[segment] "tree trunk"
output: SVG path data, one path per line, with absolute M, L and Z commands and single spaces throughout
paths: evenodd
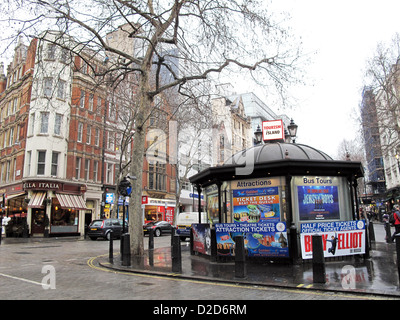
M 132 176 L 136 176 L 137 179 L 132 181 L 132 192 L 129 205 L 129 227 L 131 251 L 132 255 L 143 255 L 144 251 L 143 238 L 143 215 L 141 206 L 142 204 L 142 188 L 143 166 L 145 151 L 145 143 L 147 128 L 146 124 L 151 108 L 152 99 L 147 94 L 147 86 L 143 82 L 139 94 L 139 101 L 140 101 L 136 116 L 136 122 L 133 146 L 132 150 L 131 173 Z

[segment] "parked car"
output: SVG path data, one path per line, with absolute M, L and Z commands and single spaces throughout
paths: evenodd
M 122 233 L 123 220 L 115 219 L 105 219 L 103 220 L 93 220 L 88 227 L 88 232 L 87 234 L 91 240 L 95 240 L 98 238 L 104 238 L 110 241 L 110 231 L 113 230 L 113 238 L 120 238 Z M 128 225 L 129 224 L 125 223 L 125 230 L 128 230 Z
M 165 221 L 153 221 L 148 223 L 143 226 L 143 230 L 145 234 L 149 233 L 151 229 L 153 230 L 154 234 L 154 236 L 158 237 L 165 233 L 171 233 L 173 229 L 172 225 L 169 223 Z

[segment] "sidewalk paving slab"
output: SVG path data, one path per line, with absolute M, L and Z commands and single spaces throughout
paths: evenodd
M 108 260 L 108 254 L 97 258 L 97 262 L 104 267 L 119 271 L 185 279 L 196 281 L 208 281 L 216 283 L 232 283 L 253 286 L 264 286 L 288 288 L 294 288 L 363 294 L 384 295 L 400 299 L 399 278 L 397 270 L 395 244 L 388 244 L 381 242 L 375 242 L 372 247 L 370 259 L 365 259 L 361 256 L 349 257 L 344 260 L 326 262 L 326 284 L 313 283 L 313 277 L 312 262 L 307 262 L 294 265 L 280 262 L 250 260 L 246 260 L 246 278 L 235 278 L 235 265 L 234 261 L 226 262 L 211 262 L 209 257 L 201 255 L 191 255 L 187 243 L 182 243 L 182 273 L 172 273 L 171 247 L 160 248 L 146 251 L 143 257 L 132 257 L 131 266 L 122 266 L 119 252 L 114 251 L 114 257 L 112 265 Z

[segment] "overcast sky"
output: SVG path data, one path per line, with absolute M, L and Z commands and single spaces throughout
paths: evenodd
M 369 0 L 340 0 L 332 1 L 310 0 L 273 0 L 273 7 L 290 13 L 291 18 L 289 23 L 297 35 L 302 37 L 304 53 L 315 53 L 312 57 L 312 62 L 306 69 L 308 78 L 312 80 L 309 85 L 299 88 L 292 93 L 297 100 L 297 104 L 293 110 L 280 110 L 276 113 L 285 113 L 299 125 L 297 143 L 306 144 L 321 150 L 335 158 L 339 144 L 344 139 L 350 140 L 356 137 L 357 126 L 354 113 L 357 109 L 360 102 L 363 85 L 363 75 L 367 60 L 374 54 L 378 42 L 389 42 L 396 32 L 400 32 L 400 0 L 373 1 Z M 270 106 L 276 112 L 275 106 Z

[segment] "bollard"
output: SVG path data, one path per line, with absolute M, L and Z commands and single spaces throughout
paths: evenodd
M 149 231 L 149 237 L 148 248 L 149 250 L 153 250 L 154 248 L 154 231 L 155 230 L 151 229 Z
M 177 273 L 181 273 L 182 271 L 181 249 L 180 239 L 179 235 L 175 235 L 173 239 L 173 243 L 171 255 L 172 261 L 172 272 Z
M 400 234 L 395 234 L 396 251 L 397 259 L 397 271 L 398 269 L 399 283 L 400 281 Z
M 195 255 L 194 248 L 194 246 L 193 231 L 191 227 L 190 232 L 190 255 Z
M 171 242 L 171 246 L 173 246 L 173 241 L 174 237 L 176 234 L 176 229 L 172 227 L 171 232 L 171 240 L 170 238 Z
M 217 262 L 217 245 L 216 232 L 215 227 L 210 230 L 211 242 L 211 256 L 210 261 L 213 262 Z
M 312 235 L 312 248 L 313 256 L 312 260 L 313 266 L 313 282 L 316 283 L 326 283 L 326 278 L 325 265 L 323 249 L 322 236 L 320 235 Z
M 372 221 L 369 221 L 369 227 L 370 241 L 374 241 L 375 243 L 375 238 L 374 225 Z
M 235 278 L 245 278 L 246 276 L 246 269 L 245 258 L 246 258 L 244 242 L 244 237 L 242 236 L 237 236 L 234 238 L 235 244 Z
M 126 233 L 121 236 L 121 242 L 123 242 L 123 243 L 122 262 L 121 263 L 122 266 L 130 266 L 131 264 L 131 260 L 130 241 L 130 237 L 129 233 Z
M 385 222 L 386 239 L 387 244 L 388 243 L 392 243 L 393 242 L 392 240 L 391 229 L 390 224 L 389 222 Z
M 113 237 L 114 239 L 113 235 L 113 231 L 111 229 L 109 233 L 110 234 L 109 247 L 109 261 L 112 265 L 113 263 Z

